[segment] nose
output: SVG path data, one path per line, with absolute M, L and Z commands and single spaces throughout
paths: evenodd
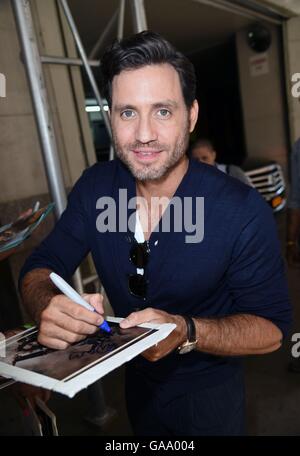
M 152 120 L 150 116 L 147 115 L 143 115 L 145 116 L 140 116 L 138 122 L 137 121 L 136 134 L 136 140 L 142 143 L 149 143 L 149 142 L 157 140 L 157 133 L 155 128 L 153 118 Z

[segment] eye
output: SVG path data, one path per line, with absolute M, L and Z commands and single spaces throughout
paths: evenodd
M 158 112 L 158 116 L 162 118 L 166 118 L 170 116 L 171 114 L 171 112 L 167 109 L 160 109 Z
M 125 120 L 133 118 L 135 114 L 133 110 L 126 110 L 121 113 L 121 118 L 125 119 Z

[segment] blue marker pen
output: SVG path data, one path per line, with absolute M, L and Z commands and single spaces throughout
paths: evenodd
M 78 294 L 63 278 L 56 274 L 57 273 L 52 272 L 51 274 L 50 272 L 50 278 L 52 281 L 62 293 L 75 302 L 88 310 L 93 311 L 95 311 L 94 307 L 93 307 Z M 102 324 L 98 327 L 108 333 L 110 333 L 111 329 L 106 320 L 104 320 Z

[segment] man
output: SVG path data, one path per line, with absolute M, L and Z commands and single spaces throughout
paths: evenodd
M 193 157 L 201 162 L 216 166 L 219 170 L 228 174 L 231 176 L 236 178 L 248 185 L 252 186 L 251 182 L 247 176 L 242 169 L 237 166 L 233 165 L 229 165 L 217 163 L 216 160 L 217 154 L 212 142 L 206 139 L 198 139 L 192 146 L 191 152 Z
M 278 349 L 291 321 L 287 288 L 272 213 L 256 191 L 210 166 L 188 159 L 186 153 L 189 135 L 197 121 L 198 105 L 195 99 L 195 76 L 192 64 L 159 35 L 149 32 L 142 32 L 113 45 L 102 58 L 103 89 L 109 104 L 114 143 L 118 159 L 102 165 L 98 164 L 83 173 L 69 197 L 68 206 L 54 230 L 28 260 L 21 274 L 21 290 L 25 305 L 40 325 L 39 341 L 47 346 L 62 349 L 92 333 L 103 320 L 101 299 L 97 294 L 87 297 L 98 313 L 89 312 L 60 294 L 47 277 L 52 270 L 69 280 L 88 250 L 92 252 L 95 264 L 116 315 L 125 318 L 121 324 L 123 329 L 147 322 L 177 324 L 176 328 L 166 339 L 126 365 L 126 396 L 129 416 L 135 435 L 235 435 L 244 433 L 244 389 L 240 356 L 250 354 L 262 354 Z M 168 200 L 183 202 L 183 220 L 192 215 L 194 238 L 189 224 L 178 230 L 179 217 L 171 217 L 171 204 L 158 204 L 157 199 Z M 204 198 L 204 237 L 198 231 L 202 221 L 200 197 Z M 114 201 L 117 220 L 113 224 L 108 206 Z M 129 210 L 124 216 L 124 189 Z M 170 222 L 170 231 L 162 229 L 168 217 Z M 103 228 L 106 219 L 108 230 Z

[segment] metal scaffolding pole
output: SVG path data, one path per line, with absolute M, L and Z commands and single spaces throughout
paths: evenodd
M 114 147 L 112 141 L 110 145 L 109 156 L 109 160 L 113 160 L 115 155 L 115 152 Z
M 29 82 L 35 116 L 38 128 L 47 177 L 51 195 L 55 203 L 55 208 L 57 219 L 66 207 L 66 196 L 62 173 L 59 159 L 52 121 L 50 115 L 45 83 L 34 29 L 32 19 L 29 2 L 25 0 L 12 0 L 17 26 L 23 52 L 25 66 Z
M 108 35 L 116 21 L 118 17 L 119 11 L 118 13 L 118 9 L 111 18 L 106 27 L 98 39 L 89 55 L 89 58 L 92 59 L 96 57 L 104 41 Z
M 45 82 L 33 24 L 29 1 L 27 0 L 12 0 L 12 4 L 23 53 L 25 66 L 29 83 L 33 105 L 34 112 L 38 130 L 46 173 L 51 196 L 55 204 L 55 214 L 58 219 L 66 206 L 66 195 L 63 178 L 54 131 L 53 125 L 50 114 Z M 75 276 L 75 285 L 79 292 L 83 290 L 79 271 Z
M 102 98 L 98 89 L 97 84 L 91 69 L 89 65 L 86 53 L 83 46 L 76 26 L 67 2 L 66 0 L 59 0 L 65 14 L 67 21 L 72 32 L 74 38 L 81 58 L 88 77 L 93 90 L 97 101 L 101 109 L 102 114 L 104 122 L 110 138 L 112 137 L 109 119 L 105 110 L 104 112 Z
M 121 40 L 123 38 L 124 32 L 124 26 L 125 8 L 125 0 L 120 0 L 120 4 L 118 14 L 118 29 L 117 36 L 118 40 Z
M 145 10 L 144 1 L 145 0 L 131 0 L 132 9 L 134 25 L 134 29 L 136 33 L 138 33 L 148 29 Z
M 83 63 L 81 59 L 69 58 L 64 57 L 46 56 L 41 56 L 41 62 L 47 64 L 55 64 L 71 66 L 83 66 Z M 88 62 L 90 66 L 95 67 L 99 67 L 100 65 L 100 61 L 98 60 L 89 60 Z

